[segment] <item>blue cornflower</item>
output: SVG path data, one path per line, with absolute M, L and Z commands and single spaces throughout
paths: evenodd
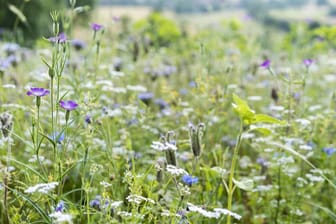
M 56 205 L 55 212 L 63 212 L 65 208 L 65 206 L 64 201 L 61 201 Z
M 145 92 L 143 93 L 139 93 L 138 95 L 138 99 L 139 99 L 144 103 L 147 105 L 149 105 L 149 104 L 153 98 L 154 96 L 155 95 L 151 92 Z
M 86 114 L 85 119 L 85 123 L 90 124 L 92 123 L 92 119 L 90 114 Z
M 329 156 L 330 156 L 336 152 L 336 148 L 330 147 L 326 147 L 328 148 L 323 148 L 323 151 Z
M 61 144 L 65 137 L 64 133 L 63 132 L 60 134 L 57 132 L 55 133 L 51 136 L 49 136 L 52 140 L 58 142 L 56 143 Z
M 198 181 L 198 177 L 193 177 L 190 175 L 185 175 L 182 177 L 182 181 L 186 184 L 190 186 L 193 184 L 197 183 Z
M 102 196 L 98 195 L 94 198 L 96 199 L 91 200 L 90 203 L 90 207 L 97 208 L 95 209 L 100 209 L 100 206 L 101 202 L 100 204 L 101 198 L 101 197 Z

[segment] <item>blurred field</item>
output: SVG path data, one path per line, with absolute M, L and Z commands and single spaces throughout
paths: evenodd
M 143 18 L 145 18 L 151 11 L 152 10 L 148 7 L 144 7 L 124 6 L 100 6 L 102 7 L 98 7 L 95 11 L 92 19 L 97 22 L 102 24 L 108 22 L 112 21 L 114 16 L 115 17 L 127 16 L 129 17 L 133 20 L 137 20 Z
M 328 7 L 324 6 L 318 6 L 314 4 L 308 4 L 303 7 L 294 9 L 284 9 L 272 10 L 270 11 L 270 15 L 276 18 L 285 20 L 296 21 L 307 21 L 311 20 L 327 24 L 335 24 L 336 20 L 335 18 L 328 15 Z

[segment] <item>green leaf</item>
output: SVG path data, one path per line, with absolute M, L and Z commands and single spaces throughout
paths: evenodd
M 34 209 L 41 215 L 45 222 L 46 223 L 51 223 L 50 217 L 48 215 L 43 208 L 42 208 L 35 202 L 29 197 L 20 192 L 15 189 L 8 187 L 7 187 L 9 190 L 16 194 L 20 196 L 30 204 L 31 204 Z
M 232 104 L 234 108 L 234 109 L 238 114 L 240 118 L 245 122 L 243 123 L 249 124 L 253 118 L 255 114 L 255 112 L 251 109 L 250 108 L 246 102 L 240 98 L 235 94 L 233 94 L 233 99 L 234 103 Z
M 239 181 L 238 181 L 233 178 L 233 181 L 236 186 L 241 189 L 247 191 L 251 191 L 253 189 L 254 185 L 254 183 L 252 179 L 247 178 L 243 178 Z
M 255 131 L 267 136 L 268 134 L 269 136 L 272 132 L 273 131 L 267 128 L 263 127 L 252 126 L 252 124 L 249 130 L 250 131 Z
M 13 12 L 23 23 L 27 23 L 27 19 L 23 13 L 22 13 L 20 9 L 18 9 L 15 5 L 9 4 L 8 5 L 9 10 Z
M 253 121 L 250 123 L 263 123 L 280 124 L 284 124 L 287 122 L 283 121 L 282 121 L 268 115 L 262 114 L 256 114 L 254 117 Z

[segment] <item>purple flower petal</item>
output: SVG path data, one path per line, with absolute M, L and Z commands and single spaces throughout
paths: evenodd
M 65 33 L 61 32 L 63 33 L 61 33 L 57 36 L 55 37 L 51 37 L 48 39 L 50 42 L 57 43 L 65 43 L 67 41 L 67 37 L 66 37 Z
M 60 103 L 59 103 L 62 108 L 68 111 L 70 111 L 75 109 L 79 106 L 78 105 L 75 101 L 70 100 L 68 101 L 60 101 Z
M 308 67 L 314 63 L 314 60 L 312 59 L 304 59 L 303 62 L 306 67 Z
M 269 59 L 265 60 L 262 64 L 261 62 L 260 67 L 262 67 L 268 69 L 270 67 L 271 61 Z
M 102 29 L 104 27 L 101 25 L 96 23 L 92 23 L 94 24 L 91 24 L 91 28 L 96 32 Z
M 29 91 L 27 91 L 27 95 L 29 96 L 33 96 L 40 97 L 48 95 L 51 92 L 48 90 L 43 88 L 31 87 Z

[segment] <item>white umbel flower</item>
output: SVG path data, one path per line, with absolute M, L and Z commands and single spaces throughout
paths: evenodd
M 55 189 L 56 185 L 57 187 L 59 183 L 57 182 L 53 182 L 49 183 L 46 183 L 38 184 L 34 186 L 27 188 L 24 192 L 28 194 L 34 193 L 37 192 L 44 194 L 46 194 Z
M 53 222 L 53 223 L 58 224 L 63 224 L 65 223 L 72 224 L 72 216 L 70 214 L 66 214 L 61 212 L 53 212 L 55 213 L 51 213 L 49 216 L 54 219 Z

